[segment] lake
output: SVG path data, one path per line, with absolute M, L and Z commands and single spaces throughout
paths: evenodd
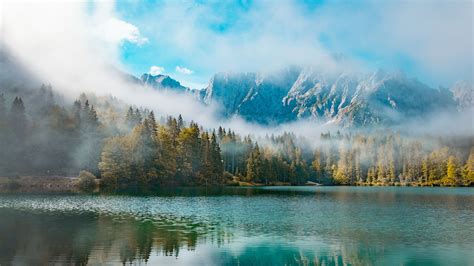
M 256 188 L 227 188 L 210 190 L 186 189 L 174 189 L 146 196 L 122 195 L 0 195 L 0 265 L 87 264 L 93 265 L 130 263 L 134 264 L 165 265 L 177 264 L 184 265 L 351 265 L 474 265 L 474 188 L 366 187 L 260 187 Z

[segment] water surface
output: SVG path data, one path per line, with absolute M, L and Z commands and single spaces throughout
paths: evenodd
M 229 188 L 218 190 L 200 190 L 190 189 L 170 190 L 147 196 L 111 195 L 0 195 L 0 265 L 17 264 L 22 265 L 67 264 L 72 263 L 97 265 L 107 263 L 112 265 L 125 263 L 142 264 L 243 265 L 255 264 L 262 265 L 312 265 L 316 264 L 385 265 L 474 265 L 474 190 L 470 188 L 359 187 L 264 187 L 260 188 Z

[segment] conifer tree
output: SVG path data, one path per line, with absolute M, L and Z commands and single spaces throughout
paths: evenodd
M 320 149 L 317 149 L 314 151 L 313 160 L 311 164 L 311 165 L 315 174 L 316 180 L 322 180 L 322 162 L 321 153 Z
M 258 144 L 256 144 L 249 155 L 248 160 L 247 158 L 246 177 L 246 181 L 249 182 L 258 182 L 261 177 L 262 173 L 262 160 L 260 150 Z
M 387 166 L 386 161 L 387 161 L 385 148 L 384 146 L 380 146 L 378 152 L 377 161 L 376 180 L 377 182 L 386 183 L 386 177 L 388 176 L 387 171 L 388 173 Z
M 143 117 L 141 112 L 137 107 L 134 112 L 133 120 L 135 125 L 137 125 L 141 123 L 142 123 Z
M 458 184 L 459 182 L 459 174 L 460 176 L 459 170 L 458 161 L 456 157 L 452 156 L 450 156 L 447 163 L 447 171 L 446 175 L 442 180 L 444 185 L 450 186 L 454 186 Z
M 465 165 L 463 168 L 463 181 L 464 185 L 469 186 L 473 186 L 474 184 L 474 147 L 472 147 L 470 151 L 470 153 Z
M 210 146 L 211 150 L 212 168 L 213 178 L 213 182 L 220 184 L 224 181 L 223 178 L 223 172 L 224 172 L 222 159 L 221 155 L 221 151 L 219 146 L 215 132 L 213 132 L 211 136 Z
M 11 107 L 9 121 L 13 133 L 14 139 L 18 144 L 24 146 L 25 142 L 27 126 L 27 122 L 24 103 L 21 97 L 15 97 Z M 16 148 L 18 149 L 21 148 L 17 146 Z
M 132 173 L 132 157 L 130 156 L 132 151 L 130 140 L 128 137 L 112 137 L 106 142 L 101 155 L 101 160 L 99 164 L 99 168 L 101 172 L 102 185 L 110 189 L 126 189 L 132 184 L 132 180 L 134 177 Z
M 201 166 L 201 148 L 200 131 L 197 123 L 191 122 L 190 126 L 184 128 L 180 131 L 177 139 L 178 143 L 178 167 L 177 171 L 180 178 L 184 183 L 193 184 L 197 182 L 197 178 L 196 174 L 200 172 L 199 171 Z M 173 123 L 173 124 L 177 125 L 177 123 Z
M 73 106 L 73 116 L 74 122 L 76 126 L 76 128 L 79 128 L 81 121 L 81 102 L 79 100 L 75 100 Z
M 351 165 L 351 157 L 350 152 L 347 151 L 345 145 L 347 145 L 343 142 L 342 141 L 340 145 L 339 156 L 339 160 L 337 165 L 336 172 L 334 178 L 336 182 L 336 183 L 345 185 L 350 183 L 351 173 L 352 172 Z
M 148 121 L 149 130 L 154 138 L 156 137 L 158 131 L 156 119 L 153 111 L 151 111 L 147 117 Z
M 90 110 L 90 105 L 88 100 L 86 98 L 84 105 L 82 109 L 81 116 L 81 121 L 85 121 L 87 124 L 88 118 L 89 120 Z
M 99 123 L 97 113 L 93 106 L 91 106 L 88 117 L 88 124 L 92 127 L 97 127 Z
M 6 130 L 5 129 L 7 121 L 7 110 L 5 100 L 3 93 L 1 93 L 0 96 L 0 129 Z
M 182 117 L 180 113 L 178 116 L 177 125 L 178 129 L 182 129 L 184 126 L 184 122 Z
M 132 127 L 136 126 L 135 122 L 135 116 L 134 111 L 132 107 L 129 107 L 129 108 L 126 114 L 125 119 L 126 124 L 131 128 L 134 128 Z
M 158 137 L 160 148 L 160 158 L 158 170 L 159 171 L 159 175 L 162 179 L 161 182 L 166 183 L 172 183 L 172 180 L 176 177 L 177 167 L 177 163 L 176 159 L 177 155 L 177 148 L 170 132 L 165 126 L 160 126 L 158 133 Z
M 197 178 L 198 178 L 198 183 L 202 185 L 207 186 L 209 185 L 212 177 L 212 162 L 210 144 L 209 137 L 208 133 L 204 131 L 204 132 L 201 133 L 201 145 L 202 153 L 201 157 L 202 161 L 202 165 Z

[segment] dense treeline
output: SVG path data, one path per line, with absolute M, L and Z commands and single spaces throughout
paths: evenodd
M 21 97 L 15 97 L 10 106 L 4 95 L 0 93 L 0 175 L 24 175 L 31 174 L 43 176 L 48 175 L 77 175 L 77 169 L 88 169 L 97 173 L 97 161 L 99 157 L 102 137 L 97 112 L 82 95 L 83 102 L 77 101 L 70 107 L 66 108 L 55 103 L 55 97 L 50 87 L 43 86 L 30 97 L 28 106 Z
M 261 139 L 266 145 L 261 146 L 251 141 L 249 137 L 242 139 L 232 131 L 226 133 L 224 129 L 219 129 L 220 142 L 224 161 L 224 169 L 244 181 L 262 183 L 290 183 L 296 185 L 312 181 L 324 184 L 359 185 L 442 185 L 447 186 L 474 185 L 474 151 L 472 138 L 454 138 L 447 140 L 427 136 L 423 139 L 404 137 L 393 133 L 344 135 L 338 132 L 332 135 L 329 133 L 321 134 L 320 138 L 313 143 L 307 140 L 298 139 L 294 135 L 286 133 L 281 136 L 272 136 Z M 312 150 L 307 147 L 313 147 L 317 147 Z
M 104 147 L 99 165 L 103 182 L 107 187 L 120 188 L 132 188 L 147 189 L 164 185 L 196 185 L 207 186 L 224 184 L 223 173 L 223 167 L 220 150 L 216 135 L 203 130 L 196 123 L 192 122 L 186 127 L 180 115 L 178 119 L 169 117 L 164 124 L 157 124 L 154 113 L 150 111 L 143 120 L 140 111 L 130 108 L 126 116 L 126 122 L 134 127 L 132 132 L 124 136 L 116 136 L 108 139 Z
M 350 185 L 376 184 L 385 185 L 409 184 L 414 185 L 447 185 L 451 186 L 462 185 L 472 185 L 474 181 L 474 149 L 469 149 L 472 145 L 472 139 L 464 140 L 459 140 L 460 146 L 450 145 L 442 140 L 429 139 L 425 140 L 414 139 L 393 134 L 343 136 L 339 134 L 332 136 L 328 133 L 322 135 L 319 143 L 314 151 L 310 169 L 299 171 L 308 172 L 313 172 L 317 182 Z M 300 164 L 303 169 L 307 164 Z M 295 155 L 298 156 L 297 147 Z
M 37 176 L 58 175 L 76 175 L 81 170 L 86 170 L 101 178 L 101 184 L 109 188 L 122 189 L 151 189 L 162 186 L 211 186 L 241 182 L 268 184 L 284 184 L 301 185 L 309 181 L 326 184 L 357 185 L 443 185 L 447 186 L 474 185 L 474 157 L 473 138 L 450 137 L 438 138 L 426 136 L 422 139 L 390 133 L 354 134 L 326 133 L 314 139 L 306 139 L 287 133 L 277 136 L 262 137 L 240 136 L 230 129 L 205 129 L 193 122 L 187 123 L 179 116 L 156 119 L 153 112 L 145 109 L 125 106 L 112 98 L 101 99 L 83 94 L 70 107 L 57 104 L 50 86 L 42 86 L 27 104 L 18 96 L 0 97 L 0 176 L 33 175 Z

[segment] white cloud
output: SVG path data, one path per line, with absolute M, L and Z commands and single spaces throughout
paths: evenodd
M 336 67 L 340 65 L 331 58 L 332 53 L 345 53 L 348 65 L 359 68 L 398 68 L 405 67 L 410 71 L 416 71 L 413 75 L 426 74 L 424 78 L 433 78 L 438 82 L 472 77 L 473 51 L 472 1 L 360 1 L 355 3 L 342 1 L 327 2 L 312 10 L 297 1 L 254 1 L 247 10 L 234 9 L 229 23 L 229 9 L 221 10 L 213 4 L 197 4 L 192 1 L 180 2 L 166 1 L 149 14 L 145 14 L 136 22 L 147 26 L 151 36 L 165 52 L 181 58 L 191 65 L 200 67 L 200 72 L 273 70 L 292 64 L 314 64 L 326 67 Z
M 164 67 L 158 66 L 152 66 L 151 68 L 150 66 L 149 74 L 154 75 L 159 75 L 163 73 L 164 73 L 165 69 Z
M 115 14 L 114 6 L 116 2 L 112 1 L 95 2 L 95 9 L 92 17 L 93 29 L 96 38 L 104 41 L 112 45 L 121 44 L 124 40 L 137 45 L 142 45 L 148 43 L 148 39 L 140 34 L 140 30 L 134 25 L 118 18 Z
M 204 125 L 214 125 L 214 107 L 206 107 L 199 103 L 191 96 L 176 94 L 169 92 L 165 93 L 149 88 L 145 88 L 133 83 L 126 77 L 117 74 L 117 68 L 121 69 L 119 47 L 124 40 L 133 40 L 134 34 L 122 29 L 119 34 L 115 33 L 106 33 L 108 28 L 107 23 L 118 19 L 113 9 L 108 5 L 115 3 L 105 1 L 95 2 L 96 8 L 90 14 L 85 7 L 86 2 L 29 2 L 15 1 L 0 4 L 3 8 L 0 35 L 1 42 L 22 64 L 43 82 L 52 84 L 53 88 L 68 99 L 73 100 L 78 97 L 81 92 L 92 92 L 99 96 L 112 95 L 130 104 L 150 108 L 158 115 L 169 115 L 176 116 L 180 113 L 187 119 L 196 121 Z M 150 70 L 165 70 L 157 67 Z M 120 28 L 126 24 L 118 23 Z
M 371 57 L 369 60 L 384 67 L 391 65 L 395 68 L 407 66 L 410 71 L 415 71 L 415 75 L 423 75 L 427 81 L 448 86 L 454 81 L 460 79 L 472 79 L 474 57 L 473 50 L 473 17 L 474 5 L 472 1 L 369 1 L 362 4 L 362 8 L 355 9 L 353 5 L 333 4 L 322 10 L 320 18 L 325 28 L 330 29 L 325 32 L 326 36 L 334 47 L 348 53 L 355 52 L 364 52 Z
M 411 18 L 411 25 L 396 28 L 396 12 L 389 18 L 383 18 L 375 28 L 363 27 L 372 25 L 367 20 L 372 17 L 361 11 L 357 15 L 350 13 L 336 15 L 335 11 L 320 10 L 321 16 L 302 16 L 300 11 L 292 4 L 268 1 L 241 19 L 236 28 L 218 34 L 199 22 L 210 11 L 201 6 L 189 13 L 181 6 L 163 6 L 163 16 L 144 17 L 148 23 L 152 20 L 157 35 L 152 37 L 190 60 L 193 64 L 222 71 L 231 70 L 261 70 L 271 66 L 275 68 L 294 63 L 308 64 L 321 63 L 328 67 L 334 64 L 323 45 L 313 36 L 322 30 L 347 33 L 352 38 L 346 39 L 336 35 L 336 39 L 359 48 L 370 48 L 390 54 L 399 47 L 411 54 L 420 53 L 419 61 L 428 64 L 445 63 L 455 72 L 460 64 L 453 64 L 457 59 L 472 67 L 472 50 L 467 48 L 472 47 L 472 33 L 472 25 L 464 22 L 467 15 L 459 15 L 456 23 L 451 22 L 457 11 L 446 12 L 443 22 L 450 24 L 436 27 L 447 27 L 441 32 L 458 42 L 453 46 L 441 35 L 437 37 L 435 27 L 431 33 L 427 30 L 440 13 L 431 12 L 432 19 L 421 19 L 428 17 L 422 12 L 406 17 L 406 24 Z M 249 133 L 258 132 L 242 120 L 218 121 L 215 117 L 215 106 L 204 107 L 190 97 L 172 94 L 163 94 L 156 90 L 137 88 L 123 80 L 111 66 L 120 68 L 119 45 L 125 40 L 139 45 L 146 42 L 137 27 L 119 19 L 107 1 L 97 2 L 98 8 L 92 15 L 85 12 L 84 2 L 17 2 L 3 4 L 0 37 L 3 43 L 29 68 L 46 82 L 50 82 L 66 96 L 73 98 L 83 91 L 91 91 L 99 95 L 113 95 L 132 104 L 151 108 L 161 115 L 174 115 L 181 114 L 188 120 L 194 120 L 209 128 L 223 124 Z M 454 52 L 453 47 L 459 47 L 463 56 L 450 57 L 448 53 Z M 164 68 L 156 66 L 150 68 L 150 73 L 162 73 Z M 421 41 L 409 40 L 426 32 Z M 415 17 L 419 15 L 423 25 L 417 25 Z M 327 14 L 340 19 L 336 21 L 328 20 Z M 314 125 L 307 123 L 308 130 L 315 130 Z M 393 29 L 394 36 L 382 32 Z M 189 84 L 202 89 L 203 84 Z M 302 128 L 293 124 L 287 128 Z M 209 19 L 219 21 L 212 14 Z M 438 57 L 436 51 L 446 53 Z M 379 10 L 378 17 L 385 14 Z M 422 45 L 418 49 L 416 43 Z M 423 47 L 430 49 L 422 51 Z M 342 31 L 341 27 L 349 31 Z
M 318 34 L 324 30 L 318 20 L 303 14 L 299 4 L 289 1 L 272 1 L 254 2 L 248 11 L 231 10 L 239 18 L 224 30 L 215 30 L 222 25 L 227 25 L 226 17 L 229 13 L 229 9 L 219 13 L 212 4 L 196 4 L 191 1 L 187 2 L 165 2 L 149 14 L 145 14 L 136 21 L 141 25 L 146 25 L 152 42 L 158 44 L 163 51 L 181 58 L 191 65 L 200 67 L 200 72 L 241 71 L 258 71 L 275 70 L 293 64 L 307 65 L 312 64 L 323 65 L 331 68 L 337 65 L 332 58 L 330 52 L 318 41 Z M 157 22 L 150 25 L 150 21 Z
M 185 67 L 177 66 L 176 66 L 175 70 L 179 73 L 187 75 L 190 75 L 194 73 L 194 71 L 192 71 L 192 70 Z
M 119 19 L 115 18 L 109 18 L 106 22 L 102 24 L 100 29 L 102 33 L 104 38 L 108 41 L 112 43 L 119 43 L 123 41 L 127 41 L 138 45 L 142 45 L 148 43 L 148 39 L 141 36 L 139 29 L 135 26 L 129 23 Z

